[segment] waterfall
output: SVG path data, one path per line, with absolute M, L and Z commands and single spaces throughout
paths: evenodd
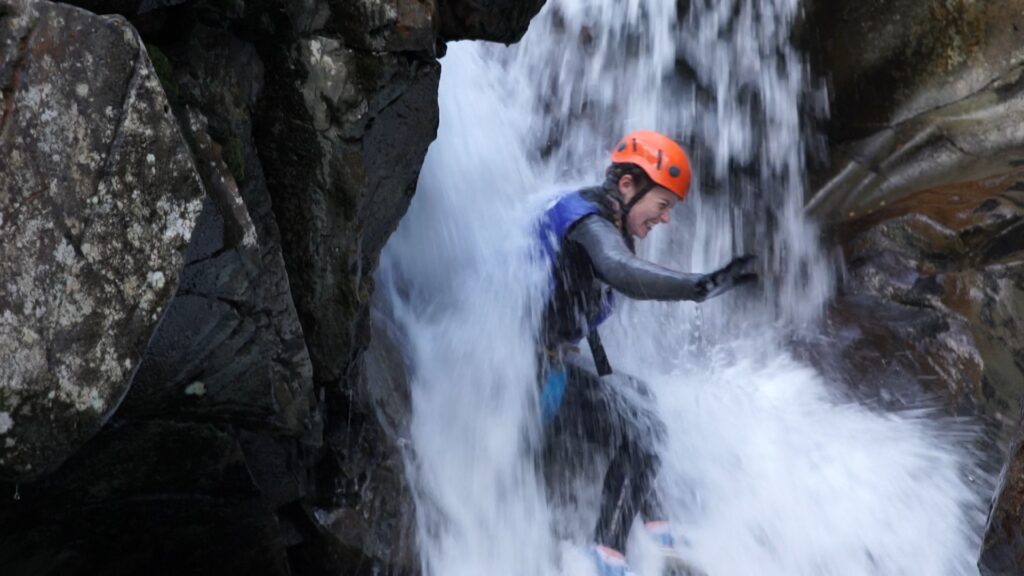
M 834 286 L 833 267 L 819 241 L 817 227 L 803 217 L 807 115 L 826 114 L 823 95 L 811 88 L 806 62 L 789 41 L 799 6 L 797 0 L 693 0 L 681 15 L 676 0 L 550 0 L 516 47 L 454 42 L 442 62 L 440 130 L 427 158 L 411 208 L 385 249 L 378 275 L 378 298 L 385 298 L 409 350 L 413 407 L 408 475 L 416 499 L 418 545 L 426 576 L 588 574 L 579 550 L 597 507 L 594 479 L 580 481 L 576 510 L 551 504 L 537 456 L 544 437 L 537 413 L 537 331 L 546 294 L 546 272 L 533 251 L 536 219 L 554 195 L 601 180 L 611 145 L 628 130 L 653 128 L 677 138 L 691 154 L 695 185 L 668 225 L 657 228 L 639 247 L 641 256 L 684 271 L 711 271 L 741 252 L 758 254 L 763 280 L 761 290 L 735 293 L 701 304 L 620 301 L 616 315 L 600 329 L 614 367 L 649 383 L 669 431 L 659 483 L 672 522 L 687 537 L 686 553 L 713 576 L 740 574 L 788 575 L 973 574 L 984 513 L 979 487 L 968 478 L 974 469 L 971 428 L 927 408 L 893 413 L 861 405 L 790 353 L 786 344 L 795 334 L 814 338 Z M 639 575 L 656 575 L 649 548 L 635 529 L 629 556 Z

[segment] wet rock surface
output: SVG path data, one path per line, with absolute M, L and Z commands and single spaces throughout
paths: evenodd
M 414 34 L 396 45 L 394 31 L 400 22 L 387 20 L 368 37 L 364 31 L 353 44 L 331 36 L 335 13 L 321 27 L 315 18 L 297 18 L 311 30 L 271 53 L 262 54 L 268 73 L 259 112 L 257 140 L 271 192 L 274 213 L 281 230 L 281 244 L 297 310 L 312 361 L 314 381 L 324 403 L 323 451 L 314 471 L 318 489 L 313 507 L 305 510 L 325 542 L 318 552 L 305 549 L 303 553 L 326 554 L 318 561 L 333 565 L 346 562 L 370 565 L 361 555 L 402 562 L 410 505 L 405 492 L 401 461 L 358 388 L 365 378 L 364 352 L 370 340 L 369 306 L 378 254 L 408 206 L 426 150 L 436 131 L 438 115 L 436 98 L 440 69 L 434 58 L 434 35 Z M 342 9 L 357 12 L 364 18 L 375 14 L 367 3 Z M 377 52 L 363 48 L 389 45 L 416 52 Z M 413 17 L 409 25 L 433 26 L 431 21 Z M 408 42 L 417 37 L 423 40 L 413 48 Z
M 412 511 L 404 477 L 402 439 L 408 408 L 404 361 L 387 328 L 372 328 L 378 344 L 365 355 L 371 336 L 370 298 L 378 253 L 408 206 L 427 146 L 436 134 L 438 63 L 446 38 L 486 35 L 506 42 L 519 37 L 542 2 L 435 2 L 431 0 L 328 2 L 81 1 L 79 6 L 112 16 L 98 16 L 66 5 L 0 1 L 0 110 L 4 111 L 0 145 L 22 164 L 0 165 L 4 230 L 8 229 L 7 210 L 33 206 L 36 188 L 24 183 L 73 173 L 91 184 L 41 204 L 32 282 L 67 300 L 76 294 L 64 286 L 80 270 L 127 282 L 139 271 L 143 280 L 117 295 L 130 305 L 125 321 L 97 306 L 81 335 L 51 330 L 34 337 L 55 352 L 54 343 L 97 349 L 88 337 L 119 337 L 118 378 L 75 378 L 100 387 L 102 407 L 84 412 L 33 412 L 56 430 L 73 429 L 68 441 L 35 435 L 48 460 L 31 463 L 38 475 L 4 471 L 0 502 L 0 565 L 4 574 L 357 574 L 414 572 Z M 59 161 L 34 160 L 9 113 L 26 84 L 26 62 L 58 53 L 93 87 L 110 76 L 131 72 L 110 91 L 114 113 L 87 110 L 80 101 L 47 109 L 38 98 L 25 108 L 37 122 L 68 121 L 88 112 L 103 118 L 84 136 L 71 132 L 51 141 Z M 159 233 L 181 205 L 184 232 L 144 237 L 148 269 L 134 263 L 136 245 L 110 233 L 95 242 L 102 258 L 86 259 L 80 236 L 101 221 L 112 230 L 129 226 L 136 211 Z M 141 201 L 100 204 L 102 218 L 89 214 L 87 198 L 109 193 L 120 179 L 132 180 L 158 208 Z M 79 94 L 73 75 L 45 75 L 46 89 Z M 29 313 L 20 295 L 0 287 L 0 304 L 12 314 Z M 79 267 L 69 271 L 56 255 L 62 238 L 70 242 Z M 47 322 L 68 318 L 69 302 L 53 314 L 36 301 L 31 309 Z M 0 403 L 0 434 L 31 428 L 18 416 L 8 421 Z M 152 131 L 145 139 L 124 128 L 128 118 Z M 0 330 L 0 345 L 34 353 Z M 163 273 L 162 290 L 147 284 L 150 270 Z M 77 163 L 98 159 L 104 169 L 86 173 Z M 135 92 L 153 92 L 157 107 Z M 64 220 L 88 214 L 81 226 Z M 2 266 L 18 264 L 6 251 Z
M 958 184 L 974 183 L 972 196 L 983 198 L 999 192 L 988 180 L 1020 172 L 1021 160 L 1024 156 L 1024 130 L 1019 125 L 1024 113 L 1024 68 L 1014 67 L 977 93 L 961 100 L 882 129 L 867 138 L 843 145 L 834 158 L 839 168 L 833 177 L 816 194 L 808 206 L 811 213 L 824 220 L 833 221 L 851 220 L 876 212 L 893 213 L 890 206 L 917 192 Z
M 988 520 L 985 537 L 982 546 L 979 568 L 983 576 L 1001 576 L 1019 573 L 1020 567 L 1024 565 L 1024 524 L 1021 520 L 1024 515 L 1024 427 L 1017 434 L 1007 453 L 1007 462 L 1002 471 Z
M 908 199 L 915 211 L 871 225 L 844 243 L 848 275 L 844 289 L 845 293 L 869 296 L 916 312 L 912 318 L 891 323 L 893 327 L 907 328 L 904 351 L 918 353 L 935 386 L 930 388 L 944 396 L 955 413 L 982 417 L 998 429 L 1004 447 L 1015 427 L 1017 402 L 1024 379 L 1024 343 L 1021 339 L 1024 318 L 1021 307 L 1024 285 L 1024 228 L 1024 198 L 1018 192 L 1010 190 L 980 202 L 951 192 L 943 204 L 927 193 Z M 958 206 L 954 197 L 963 199 Z
M 6 574 L 206 574 L 219 573 L 288 574 L 288 568 L 278 519 L 261 501 L 261 492 L 255 484 L 239 441 L 217 426 L 157 421 L 109 425 L 60 469 L 41 483 L 20 486 L 17 517 L 4 522 L 0 550 Z
M 525 32 L 531 19 L 542 7 L 545 0 L 439 0 L 441 15 L 441 33 L 446 40 L 479 39 L 501 42 L 508 44 L 518 41 Z
M 819 72 L 829 81 L 833 117 L 829 124 L 831 166 L 811 176 L 816 185 L 808 210 L 826 224 L 844 257 L 847 275 L 829 318 L 835 338 L 844 343 L 843 369 L 864 370 L 862 382 L 886 381 L 885 389 L 868 392 L 895 404 L 934 394 L 948 411 L 982 424 L 994 452 L 1006 456 L 979 567 L 985 574 L 1016 574 L 1022 570 L 1024 553 L 1019 535 L 1020 509 L 1015 496 L 1024 484 L 1020 461 L 1018 404 L 1024 391 L 1024 204 L 1022 75 L 1024 18 L 1017 3 L 999 0 L 992 2 L 810 2 L 802 37 Z
M 928 111 L 952 104 L 979 92 L 1024 59 L 1024 16 L 1015 0 L 991 0 L 984 2 L 965 0 L 841 0 L 834 2 L 806 2 L 801 40 L 816 67 L 829 81 L 833 122 L 828 129 L 835 142 L 848 142 L 874 134 L 882 128 L 903 122 Z
M 282 231 L 282 243 L 298 309 L 319 381 L 337 381 L 346 375 L 355 356 L 338 355 L 337 350 L 359 351 L 366 344 L 357 342 L 365 331 L 368 302 L 377 255 L 411 200 L 420 163 L 437 125 L 436 91 L 440 71 L 436 63 L 423 62 L 401 55 L 364 53 L 344 47 L 338 40 L 320 37 L 301 40 L 274 62 L 274 79 L 267 87 L 261 141 L 275 213 Z

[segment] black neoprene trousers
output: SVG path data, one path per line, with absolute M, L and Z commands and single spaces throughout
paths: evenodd
M 648 520 L 662 519 L 660 501 L 655 492 L 655 479 L 660 467 L 658 450 L 665 436 L 664 425 L 653 410 L 653 399 L 647 387 L 639 380 L 620 374 L 613 374 L 600 378 L 587 370 L 567 363 L 567 388 L 560 410 L 545 433 L 545 444 L 569 441 L 580 450 L 586 450 L 589 445 L 601 446 L 611 453 L 611 461 L 603 481 L 602 501 L 594 537 L 596 542 L 623 552 L 633 519 L 640 514 Z

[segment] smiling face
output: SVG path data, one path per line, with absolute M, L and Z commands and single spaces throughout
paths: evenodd
M 678 201 L 678 196 L 666 188 L 659 186 L 655 186 L 636 204 L 630 209 L 626 223 L 626 229 L 633 236 L 643 240 L 654 226 L 660 223 L 666 223 L 670 221 L 672 209 Z M 627 203 L 631 201 L 640 192 L 637 183 L 631 175 L 623 175 L 619 181 L 619 192 Z

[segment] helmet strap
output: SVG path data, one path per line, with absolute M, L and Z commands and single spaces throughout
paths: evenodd
M 639 188 L 637 192 L 629 202 L 625 201 L 619 192 L 617 187 L 608 189 L 609 195 L 619 204 L 620 210 L 620 231 L 627 244 L 631 251 L 634 250 L 634 241 L 628 230 L 627 223 L 630 210 L 646 195 L 655 188 L 654 182 L 649 182 L 643 188 Z
M 627 217 L 632 208 L 644 198 L 655 187 L 653 183 L 650 183 L 642 188 L 639 188 L 637 192 L 630 201 L 622 205 L 622 225 L 625 230 Z
M 627 214 L 632 208 L 634 206 L 655 187 L 653 184 L 649 184 L 638 191 L 630 201 L 623 206 L 623 215 Z

